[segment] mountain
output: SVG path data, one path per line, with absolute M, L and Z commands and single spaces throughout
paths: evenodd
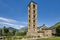
M 51 29 L 56 28 L 60 25 L 60 22 L 59 22 L 54 25 L 49 28 L 53 28 Z
M 12 32 L 14 30 L 16 30 L 16 32 L 19 32 L 19 30 L 12 27 L 8 27 L 9 31 Z
M 24 27 L 20 29 L 19 32 L 27 32 L 28 31 L 28 27 Z

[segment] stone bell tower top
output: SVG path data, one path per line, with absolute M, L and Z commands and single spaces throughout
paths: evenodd
M 32 1 L 28 4 L 28 7 L 31 3 L 38 4 L 36 2 Z

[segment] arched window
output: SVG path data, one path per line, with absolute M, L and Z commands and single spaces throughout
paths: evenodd
M 33 4 L 33 8 L 35 9 L 35 4 Z

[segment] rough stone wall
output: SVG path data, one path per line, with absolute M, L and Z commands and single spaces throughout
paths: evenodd
M 52 30 L 44 30 L 44 36 L 47 37 L 51 37 L 52 35 Z
M 27 35 L 31 35 L 30 36 L 34 35 L 34 37 L 37 33 L 36 29 L 37 30 L 36 22 L 37 24 L 37 5 L 33 2 L 31 2 L 28 7 L 28 30 Z M 35 8 L 33 8 L 33 5 L 35 5 Z

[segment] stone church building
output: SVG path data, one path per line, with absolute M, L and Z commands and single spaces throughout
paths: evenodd
M 32 1 L 31 1 L 28 6 L 28 29 L 27 36 L 31 36 L 31 37 L 35 36 L 40 37 L 51 37 L 52 35 L 52 30 L 48 28 L 44 25 L 43 25 L 39 27 L 37 27 L 37 3 L 36 3 Z

